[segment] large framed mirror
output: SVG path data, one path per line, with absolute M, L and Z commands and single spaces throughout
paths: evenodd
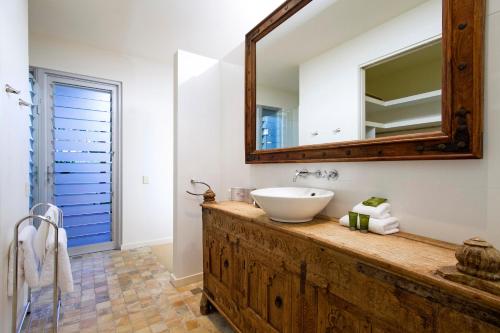
M 432 159 L 482 158 L 483 56 L 485 0 L 287 0 L 246 35 L 245 112 L 246 163 L 310 162 Z

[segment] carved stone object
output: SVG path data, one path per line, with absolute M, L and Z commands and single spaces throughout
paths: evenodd
M 215 201 L 216 194 L 215 193 L 210 187 L 208 190 L 204 192 L 203 196 L 204 200 L 204 203 L 214 203 Z
M 458 261 L 456 267 L 460 272 L 478 277 L 484 279 L 494 281 L 500 281 L 500 252 L 489 243 L 482 239 L 477 237 L 464 241 L 464 245 L 457 249 L 455 255 Z

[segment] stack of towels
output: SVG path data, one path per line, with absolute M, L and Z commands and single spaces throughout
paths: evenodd
M 373 197 L 362 202 L 353 207 L 352 211 L 359 214 L 370 215 L 368 230 L 371 232 L 384 235 L 391 234 L 399 232 L 399 220 L 395 217 L 391 216 L 391 206 L 386 199 L 382 199 Z M 349 215 L 345 215 L 340 220 L 341 225 L 349 227 Z M 359 229 L 359 215 L 357 228 Z
M 20 231 L 18 239 L 18 286 L 22 286 L 25 281 L 30 288 L 35 288 L 47 286 L 52 284 L 54 275 L 55 237 L 55 231 L 53 226 L 43 220 L 37 230 L 33 225 L 28 225 Z M 58 283 L 59 289 L 63 292 L 69 292 L 73 291 L 73 280 L 67 245 L 67 238 L 66 231 L 62 228 L 58 228 L 58 238 L 59 242 L 58 253 Z M 13 284 L 15 264 L 14 251 L 14 244 L 12 243 L 10 247 L 9 260 L 8 283 L 8 295 L 13 296 Z M 59 225 L 58 216 L 58 212 L 56 208 L 50 207 L 44 215 Z

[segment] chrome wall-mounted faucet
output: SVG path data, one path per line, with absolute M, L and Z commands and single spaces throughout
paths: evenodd
M 325 178 L 328 180 L 336 180 L 339 176 L 339 175 L 338 171 L 334 169 L 329 171 L 323 170 L 325 171 L 318 170 L 311 172 L 307 170 L 309 169 L 302 169 L 300 170 L 296 170 L 296 172 L 293 178 L 293 182 L 297 182 L 296 181 L 298 177 L 305 178 L 310 175 L 313 175 L 317 177 L 315 178 Z

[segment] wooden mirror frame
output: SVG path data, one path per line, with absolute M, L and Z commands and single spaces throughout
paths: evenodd
M 355 141 L 349 141 L 264 150 L 256 150 L 256 43 L 313 0 L 287 0 L 246 35 L 245 74 L 245 151 L 247 164 L 350 161 L 409 160 L 452 159 L 473 159 L 482 158 L 483 125 L 483 75 L 485 0 L 443 0 L 443 31 L 442 35 L 443 53 L 442 80 L 442 130 L 434 132 L 403 135 Z

